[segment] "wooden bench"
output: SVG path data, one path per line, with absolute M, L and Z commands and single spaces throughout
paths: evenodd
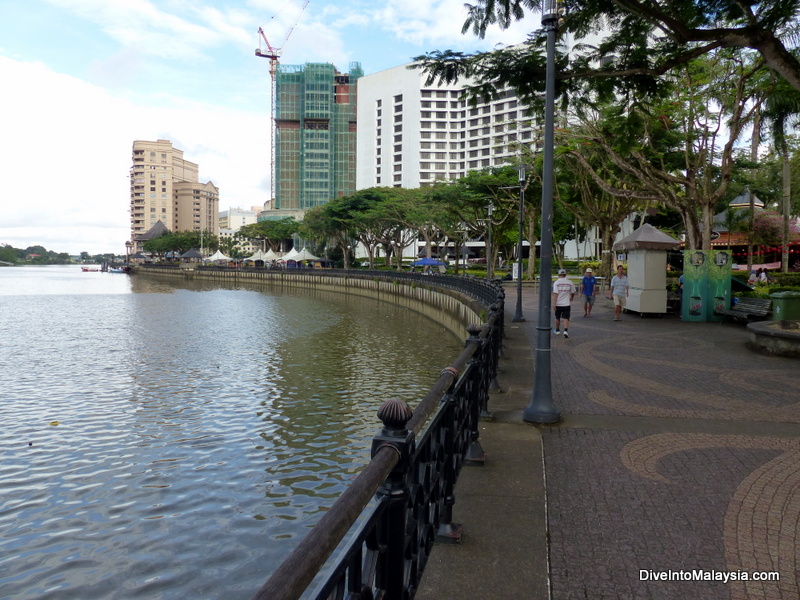
M 768 319 L 771 314 L 772 302 L 769 298 L 740 298 L 736 304 L 730 309 L 716 309 L 715 313 L 721 315 L 729 316 L 741 321 L 763 320 Z

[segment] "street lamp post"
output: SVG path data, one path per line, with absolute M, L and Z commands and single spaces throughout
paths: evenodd
M 493 277 L 492 243 L 492 218 L 494 206 L 490 200 L 488 207 L 487 243 L 486 250 L 487 279 L 491 281 Z
M 521 322 L 525 321 L 522 311 L 522 282 L 523 262 L 522 258 L 523 240 L 524 204 L 524 186 L 526 178 L 526 172 L 525 165 L 520 162 L 519 169 L 519 202 L 518 233 L 517 256 L 517 288 L 516 309 L 512 322 Z
M 523 410 L 523 418 L 526 422 L 539 423 L 555 423 L 561 420 L 561 416 L 554 406 L 552 395 L 550 351 L 551 342 L 550 323 L 552 263 L 554 163 L 555 63 L 555 45 L 560 15 L 558 0 L 545 0 L 542 4 L 542 22 L 547 34 L 545 113 L 542 192 L 541 264 L 540 269 L 539 306 L 535 355 L 535 376 L 534 387 L 530 404 Z

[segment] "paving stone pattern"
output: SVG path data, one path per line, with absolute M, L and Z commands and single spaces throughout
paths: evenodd
M 553 599 L 681 599 L 798 598 L 797 574 L 800 486 L 800 426 L 770 436 L 769 427 L 762 427 L 758 436 L 751 435 L 751 422 L 800 424 L 798 361 L 755 354 L 746 347 L 746 327 L 731 323 L 687 323 L 674 316 L 643 318 L 629 313 L 620 323 L 612 322 L 610 306 L 599 305 L 591 317 L 572 320 L 570 340 L 552 339 L 552 366 L 555 401 L 565 420 L 559 426 L 542 428 L 550 546 L 550 580 Z M 781 582 L 641 581 L 640 571 L 779 571 Z M 616 415 L 593 427 L 591 415 Z M 636 431 L 640 416 L 648 418 L 648 431 Z
M 592 316 L 583 319 L 581 306 L 574 304 L 569 339 L 550 335 L 553 398 L 564 420 L 553 426 L 524 424 L 521 413 L 532 397 L 538 294 L 531 288 L 523 288 L 523 323 L 511 323 L 516 301 L 515 286 L 506 287 L 507 334 L 498 379 L 504 391 L 489 398 L 494 420 L 484 423 L 481 440 L 488 455 L 485 467 L 463 470 L 456 491 L 455 519 L 465 522 L 462 544 L 434 549 L 417 598 L 498 598 L 556 600 L 656 600 L 731 599 L 798 600 L 800 512 L 800 361 L 757 354 L 747 349 L 747 328 L 737 323 L 687 323 L 672 315 L 651 319 L 628 313 L 614 323 L 611 302 L 598 297 Z M 779 582 L 642 581 L 640 571 L 777 572 Z

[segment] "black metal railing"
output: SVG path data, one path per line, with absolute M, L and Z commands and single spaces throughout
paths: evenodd
M 455 483 L 463 465 L 470 462 L 482 464 L 485 457 L 479 441 L 479 420 L 487 409 L 489 389 L 496 376 L 504 324 L 503 291 L 499 285 L 483 283 L 495 293 L 485 325 L 469 325 L 465 348 L 454 362 L 442 371 L 435 385 L 414 410 L 401 400 L 386 400 L 377 413 L 384 426 L 372 441 L 372 459 L 354 481 L 254 596 L 254 600 L 293 600 L 310 593 L 310 598 L 331 600 L 408 599 L 414 596 L 435 541 L 454 542 L 460 538 L 461 526 L 452 522 Z M 349 532 L 349 537 L 334 559 L 330 557 Z

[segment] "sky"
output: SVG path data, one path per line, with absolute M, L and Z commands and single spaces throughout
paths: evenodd
M 412 57 L 434 50 L 483 51 L 501 44 L 517 44 L 540 25 L 535 14 L 506 31 L 490 30 L 484 39 L 460 32 L 466 16 L 463 0 L 309 0 L 303 9 L 304 0 L 29 0 L 0 0 L 0 160 L 2 195 L 0 199 L 0 243 L 23 249 L 36 244 L 56 252 L 123 253 L 130 233 L 128 178 L 133 140 L 169 139 L 187 160 L 199 164 L 201 182 L 212 181 L 220 190 L 220 210 L 262 206 L 269 193 L 269 131 L 270 103 L 269 60 L 254 56 L 259 43 L 258 28 L 262 26 L 271 45 L 282 50 L 282 65 L 328 62 L 347 73 L 351 62 L 359 62 L 367 75 L 410 62 Z

